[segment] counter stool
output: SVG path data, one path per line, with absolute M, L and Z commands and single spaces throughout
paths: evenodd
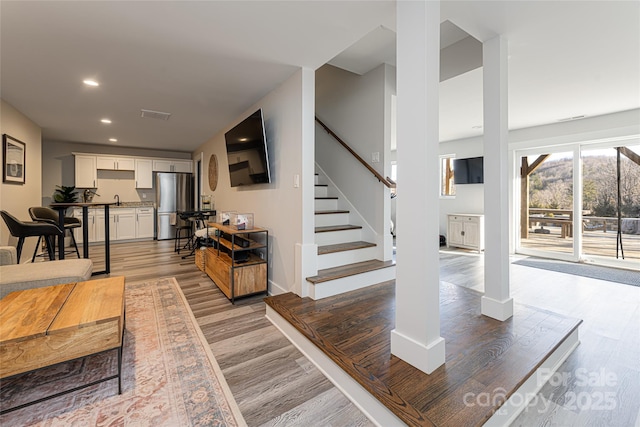
M 53 209 L 45 207 L 29 207 L 29 214 L 34 221 L 58 225 L 59 223 L 59 214 Z M 64 216 L 64 231 L 69 230 L 75 251 L 78 258 L 80 258 L 78 247 L 74 236 L 73 229 L 80 228 L 82 224 L 79 219 L 72 217 L 68 217 Z M 41 239 L 39 238 L 32 260 L 35 260 L 37 249 Z M 45 243 L 48 247 L 51 242 L 48 242 L 45 238 Z M 55 241 L 53 247 L 54 252 L 55 254 Z
M 4 220 L 12 236 L 18 238 L 16 250 L 17 259 L 19 264 L 23 245 L 26 237 L 40 237 L 45 236 L 45 239 L 55 239 L 56 236 L 62 236 L 63 232 L 57 225 L 43 222 L 25 222 L 19 220 L 7 212 L 2 210 L 0 214 Z M 47 245 L 47 248 L 50 260 L 55 260 L 55 253 L 53 249 L 54 245 Z

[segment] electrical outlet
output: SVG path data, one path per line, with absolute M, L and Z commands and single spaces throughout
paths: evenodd
M 145 199 L 147 198 L 147 194 L 146 193 L 142 193 L 142 198 Z

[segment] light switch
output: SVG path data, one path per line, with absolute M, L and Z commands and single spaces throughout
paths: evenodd
M 298 174 L 294 174 L 294 188 L 299 188 L 300 186 L 300 175 Z
M 380 162 L 380 153 L 378 152 L 373 152 L 372 155 L 372 162 L 375 163 Z

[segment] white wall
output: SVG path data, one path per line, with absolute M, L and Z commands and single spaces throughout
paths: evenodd
M 316 115 L 357 153 L 384 177 L 390 174 L 389 160 L 390 148 L 390 112 L 384 109 L 389 109 L 391 93 L 395 93 L 395 69 L 384 64 L 362 76 L 328 65 L 321 67 L 316 73 Z M 319 126 L 316 126 L 316 161 L 374 230 L 379 234 L 388 233 L 389 209 L 385 210 L 381 208 L 389 196 L 389 190 L 381 183 L 345 149 Z M 380 162 L 372 163 L 373 152 L 379 153 Z
M 25 170 L 25 184 L 21 185 L 1 183 L 0 188 L 0 208 L 8 212 L 20 220 L 31 221 L 28 211 L 29 207 L 41 205 L 41 136 L 41 130 L 39 126 L 3 100 L 1 100 L 0 111 L 0 133 L 8 135 L 26 144 L 25 153 L 26 157 Z M 1 221 L 0 232 L 0 245 L 9 245 L 16 246 L 18 240 L 11 236 L 4 221 Z M 21 258 L 22 261 L 30 260 L 34 250 L 37 237 L 26 238 Z
M 303 86 L 303 70 L 299 70 L 284 83 L 261 100 L 249 108 L 225 129 L 197 149 L 193 154 L 193 158 L 200 158 L 201 152 L 204 156 L 203 170 L 208 171 L 211 154 L 216 154 L 218 165 L 218 185 L 213 193 L 206 182 L 203 188 L 203 194 L 211 194 L 216 211 L 253 212 L 255 226 L 268 229 L 270 242 L 269 255 L 269 292 L 275 294 L 292 290 L 295 279 L 295 268 L 294 261 L 296 244 L 302 243 L 302 188 L 294 188 L 294 175 L 303 173 L 302 162 L 303 144 L 308 143 L 303 136 Z M 224 133 L 259 108 L 263 109 L 272 183 L 231 188 L 225 144 Z M 307 179 L 312 183 L 312 174 Z
M 517 172 L 517 167 L 513 165 L 513 151 L 519 149 L 549 146 L 558 146 L 575 143 L 597 143 L 612 139 L 623 138 L 640 135 L 640 109 L 627 111 L 573 121 L 509 131 L 509 144 L 511 169 Z M 455 198 L 440 199 L 440 230 L 442 234 L 446 234 L 447 222 L 447 213 L 484 213 L 484 206 L 483 193 L 486 188 L 484 184 L 457 185 Z M 483 144 L 482 137 L 464 139 L 440 143 L 440 155 L 454 154 L 458 158 L 483 156 Z M 511 182 L 510 192 L 513 192 L 513 182 Z
M 191 153 L 157 150 L 152 150 L 120 147 L 111 145 L 104 145 L 45 140 L 42 144 L 42 202 L 43 207 L 50 204 L 57 185 L 71 186 L 75 185 L 75 166 L 73 152 L 122 155 L 146 157 L 157 157 L 191 159 Z M 122 202 L 154 201 L 156 195 L 152 189 L 139 190 L 135 188 L 134 172 L 130 171 L 113 171 L 99 170 L 98 177 L 97 193 L 101 196 L 96 196 L 93 201 L 113 201 L 115 193 L 119 195 Z

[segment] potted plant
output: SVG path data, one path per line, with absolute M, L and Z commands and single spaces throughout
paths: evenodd
M 77 202 L 77 195 L 75 186 L 56 186 L 57 188 L 55 191 L 53 198 L 56 203 L 73 203 Z

